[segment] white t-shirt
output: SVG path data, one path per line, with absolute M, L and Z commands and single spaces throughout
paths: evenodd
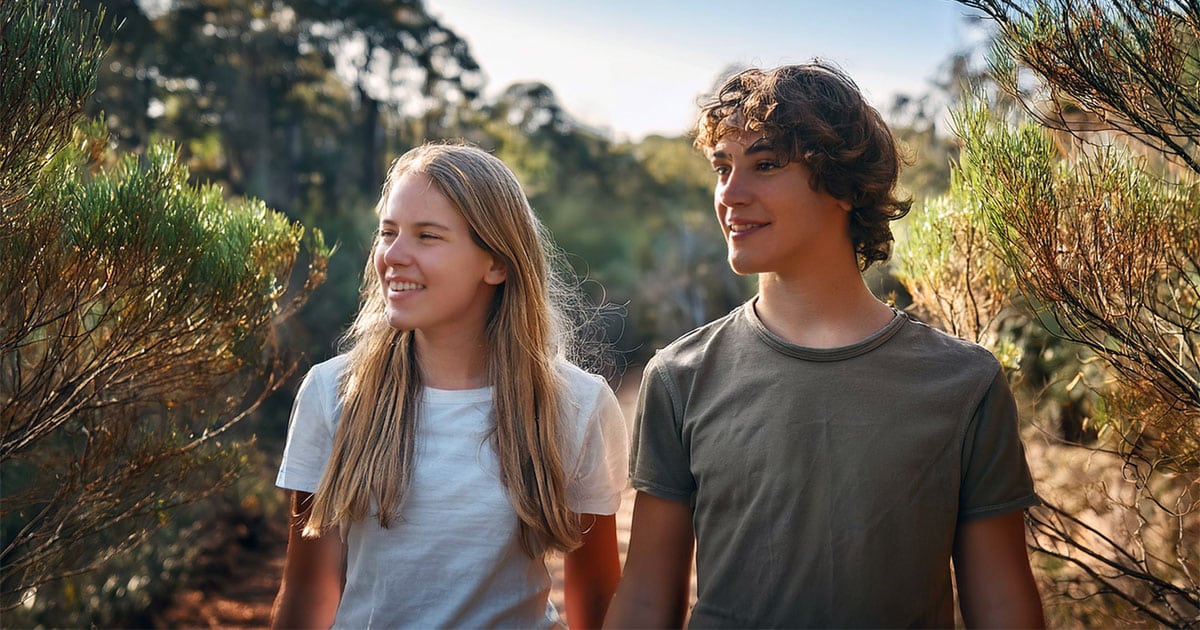
M 381 528 L 374 516 L 351 525 L 346 535 L 347 555 L 346 583 L 334 627 L 358 628 L 379 627 L 550 627 L 559 623 L 559 616 L 548 600 L 551 583 L 542 554 L 533 559 L 521 548 L 519 521 L 500 482 L 498 460 L 488 436 L 492 389 L 444 390 L 425 388 L 421 394 L 415 467 L 411 487 L 391 528 Z M 565 421 L 569 440 L 564 459 L 568 478 L 568 507 L 576 513 L 615 514 L 627 479 L 627 429 L 616 398 L 603 379 L 564 362 L 558 366 L 566 384 Z M 343 355 L 312 367 L 297 393 L 277 483 L 279 488 L 315 492 L 328 460 L 341 410 L 337 386 L 347 358 Z

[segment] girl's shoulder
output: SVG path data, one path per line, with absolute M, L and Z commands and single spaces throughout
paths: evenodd
M 594 401 L 605 389 L 609 389 L 608 383 L 602 376 L 588 372 L 574 364 L 564 359 L 557 359 L 556 368 L 567 398 L 576 401 Z
M 567 417 L 573 419 L 576 425 L 587 425 L 591 422 L 600 421 L 606 416 L 611 414 L 611 408 L 615 406 L 617 399 L 605 378 L 587 371 L 569 361 L 559 359 L 558 366 L 559 383 L 563 389 L 562 393 L 563 409 Z
M 327 360 L 315 364 L 309 369 L 307 378 L 324 383 L 332 383 L 336 384 L 342 377 L 349 362 L 349 354 L 339 354 Z

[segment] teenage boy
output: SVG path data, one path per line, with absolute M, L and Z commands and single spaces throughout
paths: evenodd
M 696 144 L 708 154 L 716 175 L 714 204 L 734 272 L 759 275 L 758 295 L 733 312 L 674 341 L 651 360 L 644 373 L 631 456 L 631 479 L 637 493 L 625 573 L 606 619 L 611 627 L 680 626 L 687 616 L 691 560 L 695 549 L 698 599 L 689 617 L 691 627 L 839 627 L 954 626 L 951 563 L 963 618 L 968 626 L 1042 626 L 1041 604 L 1026 552 L 1023 509 L 1038 503 L 1017 431 L 1015 404 L 999 364 L 986 350 L 918 323 L 873 297 L 860 273 L 890 254 L 890 222 L 906 214 L 909 204 L 893 196 L 900 161 L 889 128 L 846 75 L 829 65 L 815 64 L 743 71 L 729 80 L 701 111 Z

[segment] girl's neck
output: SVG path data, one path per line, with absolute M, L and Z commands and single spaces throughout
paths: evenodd
M 437 389 L 455 390 L 476 389 L 491 385 L 488 369 L 488 346 L 486 336 L 481 330 L 479 335 L 467 337 L 460 336 L 440 337 L 425 334 L 418 329 L 415 334 L 417 366 L 420 370 L 423 385 Z

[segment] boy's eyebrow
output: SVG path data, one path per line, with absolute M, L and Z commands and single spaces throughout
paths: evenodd
M 776 151 L 773 143 L 768 138 L 762 137 L 757 140 L 749 146 L 746 150 L 747 155 L 755 153 L 768 152 L 775 153 Z
M 771 141 L 764 137 L 757 140 L 745 149 L 745 154 L 748 155 L 767 152 L 770 153 L 776 153 L 777 151 Z M 710 152 L 710 159 L 730 159 L 730 154 L 724 150 L 717 149 Z

